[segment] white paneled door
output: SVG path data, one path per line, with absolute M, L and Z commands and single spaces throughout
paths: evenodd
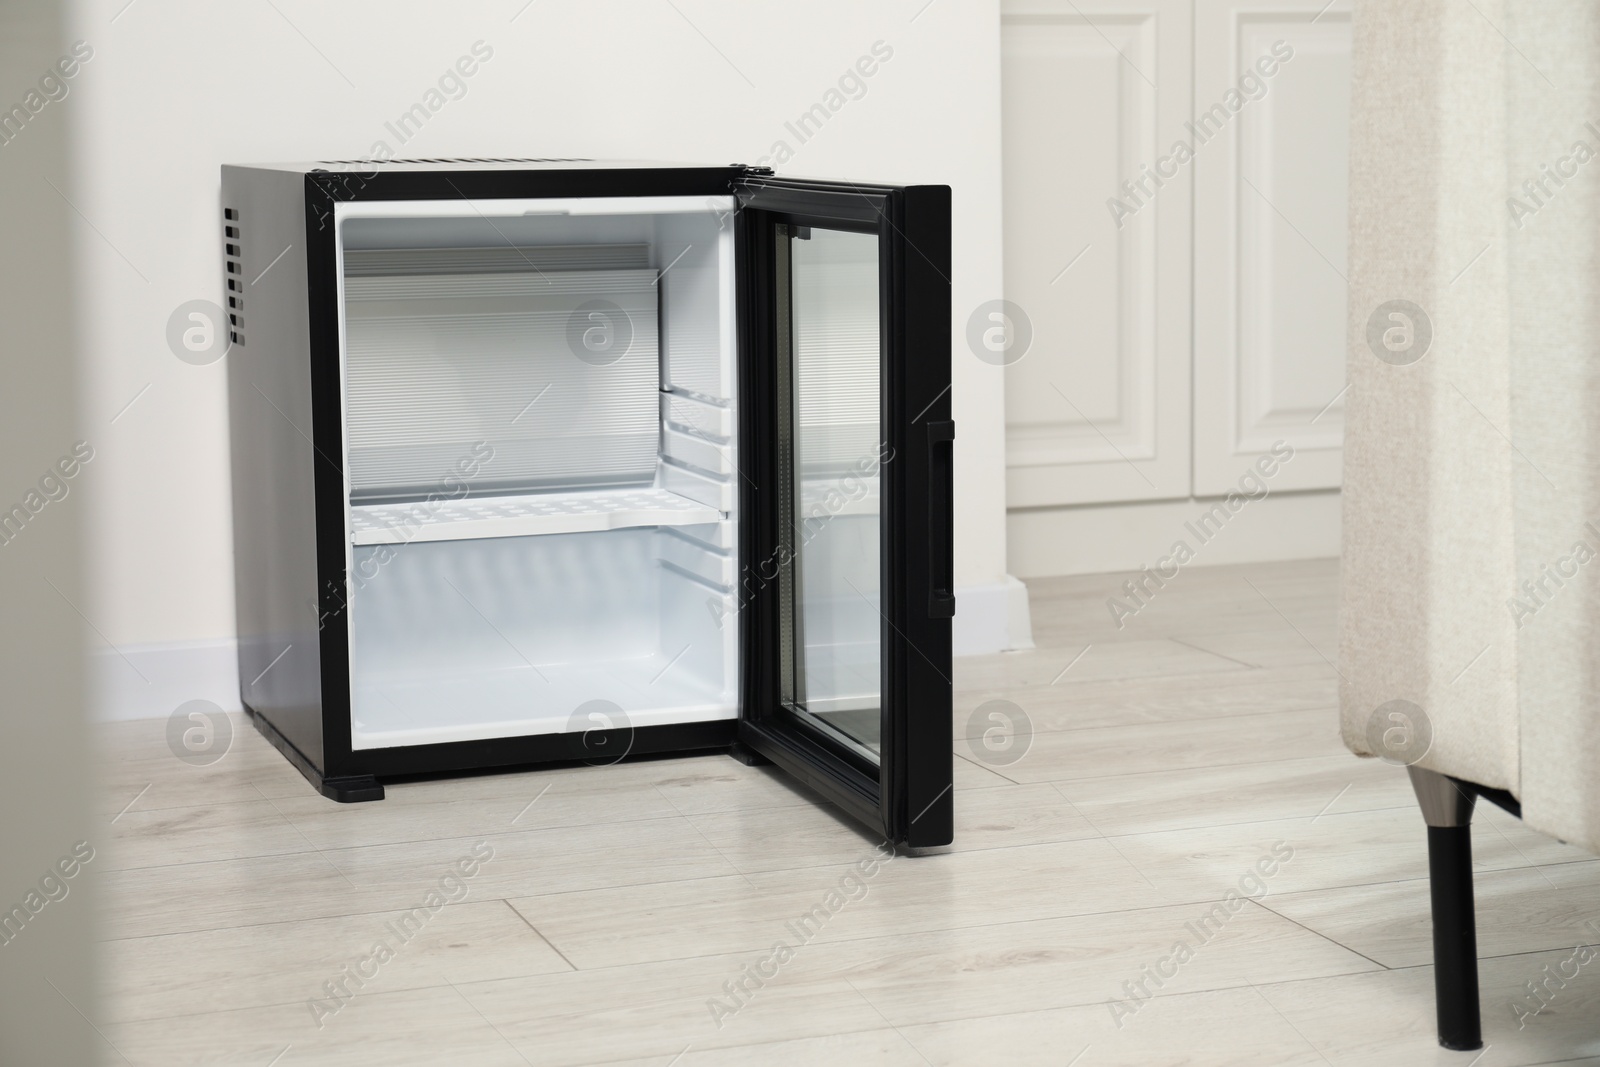
M 1278 440 L 1293 448 L 1293 458 L 1278 469 L 1271 482 L 1274 490 L 1333 488 L 1340 484 L 1345 374 L 1346 255 L 1350 28 L 1349 4 L 1343 0 L 1272 0 L 1266 3 L 1195 0 L 1195 121 L 1198 136 L 1209 136 L 1194 160 L 1194 494 L 1218 495 L 1236 487 L 1241 474 Z
M 1002 15 L 1006 298 L 1014 305 L 1012 334 L 1032 338 L 1007 369 L 1008 507 L 1037 508 L 1224 495 L 1279 441 L 1293 449 L 1292 460 L 1273 463 L 1273 490 L 1328 490 L 1339 486 L 1343 423 L 1350 29 L 1349 0 L 1004 0 Z
M 1191 108 L 1191 0 L 1005 0 L 1002 23 L 1006 298 L 1018 309 L 1010 355 L 1027 348 L 1006 370 L 1008 506 L 1032 507 L 1187 496 L 1190 489 L 1190 297 L 1192 162 L 1174 158 L 1174 144 L 1190 140 L 1185 128 Z

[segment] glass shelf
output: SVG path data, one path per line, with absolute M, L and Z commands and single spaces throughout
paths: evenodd
M 719 510 L 662 488 L 632 488 L 474 498 L 458 500 L 351 506 L 352 544 L 369 545 L 603 531 L 633 527 L 698 525 L 719 522 L 725 517 Z

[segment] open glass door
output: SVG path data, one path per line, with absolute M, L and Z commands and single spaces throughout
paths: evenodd
M 952 837 L 950 627 L 954 606 L 951 575 L 950 266 L 949 189 L 943 186 L 889 187 L 751 177 L 739 189 L 738 237 L 741 272 L 741 445 L 745 525 L 740 595 L 744 678 L 740 740 L 900 844 L 924 848 L 949 843 Z

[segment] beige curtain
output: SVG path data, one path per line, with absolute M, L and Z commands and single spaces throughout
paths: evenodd
M 1418 765 L 1517 794 L 1529 826 L 1600 852 L 1600 331 L 1600 6 L 1588 0 L 1358 0 L 1354 13 L 1348 414 L 1345 468 L 1340 670 L 1343 739 L 1357 754 L 1375 755 L 1373 716 L 1396 699 L 1416 704 L 1433 736 Z

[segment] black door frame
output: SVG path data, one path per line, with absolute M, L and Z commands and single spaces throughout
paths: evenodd
M 953 835 L 951 711 L 952 522 L 950 384 L 950 191 L 944 186 L 901 187 L 750 177 L 738 183 L 737 248 L 740 325 L 741 576 L 739 589 L 744 713 L 739 723 L 740 740 L 896 843 L 916 848 L 949 844 Z M 881 424 L 883 431 L 881 554 L 882 757 L 876 765 L 831 734 L 780 706 L 778 572 L 783 550 L 778 529 L 777 381 L 777 229 L 779 225 L 825 227 L 879 236 Z

